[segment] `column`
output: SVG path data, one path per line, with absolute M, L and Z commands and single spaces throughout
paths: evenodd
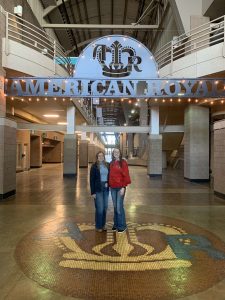
M 185 110 L 185 115 L 184 146 L 184 177 L 192 181 L 209 181 L 209 108 L 191 105 Z
M 128 146 L 128 158 L 132 158 L 133 157 L 134 145 L 133 133 L 129 133 L 127 134 Z
M 75 108 L 74 106 L 70 106 L 68 107 L 67 108 L 67 133 L 64 137 L 64 157 L 63 172 L 63 176 L 72 176 L 72 177 L 77 175 L 77 155 L 78 157 L 77 150 L 77 141 L 75 133 Z
M 162 135 L 159 134 L 159 106 L 155 106 L 151 108 L 151 116 L 150 121 L 151 119 L 149 141 L 148 151 L 147 172 L 150 177 L 157 176 L 162 176 Z
M 139 134 L 139 145 L 138 154 L 139 158 L 147 159 L 146 158 L 146 154 L 148 137 L 147 133 L 143 133 Z M 140 126 L 147 126 L 148 122 L 148 106 L 147 102 L 146 102 L 142 99 L 140 102 Z
M 122 133 L 122 156 L 125 157 L 126 157 L 127 153 L 127 133 Z
M 120 133 L 119 138 L 119 147 L 122 153 L 123 153 L 123 135 L 124 134 Z
M 225 145 L 224 140 L 225 142 L 225 120 L 222 120 L 215 123 L 214 124 L 214 145 L 213 166 L 214 186 L 214 192 L 216 195 L 225 199 L 225 149 Z
M 0 64 L 0 200 L 4 199 L 16 193 L 16 129 L 17 125 L 16 122 L 10 120 L 5 117 L 6 113 L 6 98 L 4 94 L 4 79 L 5 73 L 3 69 Z
M 81 139 L 79 145 L 79 167 L 86 167 L 84 168 L 88 167 L 88 142 L 86 136 L 86 132 L 82 132 L 81 137 Z
M 90 143 L 88 145 L 88 161 L 91 163 L 95 162 L 96 158 L 95 160 L 95 150 L 94 137 L 94 133 L 90 133 Z

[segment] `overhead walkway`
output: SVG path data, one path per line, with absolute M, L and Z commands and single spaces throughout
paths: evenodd
M 68 57 L 66 57 L 65 51 L 61 45 L 51 36 L 47 34 L 44 30 L 21 18 L 15 15 L 5 11 L 0 6 L 0 16 L 6 26 L 5 38 L 3 38 L 2 59 L 2 64 L 4 68 L 33 76 L 60 76 L 67 77 L 70 73 L 70 61 Z
M 159 73 L 160 77 L 189 77 L 218 76 L 225 70 L 225 51 L 224 38 L 225 24 L 224 20 L 225 16 L 218 18 L 193 29 L 190 31 L 177 37 L 156 51 L 154 55 L 159 67 Z

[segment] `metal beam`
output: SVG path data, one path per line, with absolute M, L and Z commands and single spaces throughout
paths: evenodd
M 80 7 L 78 0 L 76 0 L 76 2 L 77 10 L 80 22 L 81 23 L 83 23 L 82 18 Z M 83 40 L 86 40 L 87 39 L 86 36 L 85 32 L 83 32 Z M 75 23 L 77 23 L 76 20 Z
M 102 22 L 101 17 L 101 11 L 100 0 L 97 0 L 97 4 L 98 14 L 99 24 L 103 23 Z M 102 36 L 102 32 L 100 29 L 100 36 Z
M 114 16 L 114 0 L 111 0 L 111 24 L 113 24 Z M 111 31 L 111 34 L 113 34 L 113 31 Z
M 62 0 L 58 0 L 56 5 L 52 5 L 47 7 L 46 9 L 45 7 L 43 14 L 43 18 L 47 17 L 52 11 L 63 4 L 63 1 Z M 64 0 L 64 2 L 70 1 L 68 0 Z
M 150 131 L 150 127 L 148 126 L 94 126 L 82 125 L 78 125 L 74 128 L 76 128 L 76 132 L 91 132 L 98 133 L 105 132 L 120 133 L 124 132 L 129 133 L 149 133 Z M 67 126 L 65 125 L 45 124 L 23 123 L 17 123 L 17 129 L 20 130 L 25 130 L 46 131 L 59 131 L 66 132 L 67 130 Z M 161 125 L 160 129 L 160 133 L 183 133 L 184 131 L 184 126 L 182 125 L 171 125 L 164 128 Z
M 127 4 L 128 0 L 125 0 L 124 9 L 123 22 L 124 26 L 125 25 L 127 13 Z M 124 30 L 123 33 L 124 35 Z
M 125 30 L 123 29 L 132 30 L 148 30 L 157 29 L 158 27 L 158 25 L 137 25 L 133 24 L 129 25 L 119 25 L 113 24 L 115 25 L 107 24 L 42 24 L 42 27 L 45 28 L 64 29 L 75 29 L 84 30 L 88 29 L 93 30 L 100 30 L 98 29 L 105 30 Z
M 86 0 L 83 0 L 84 10 L 87 24 L 88 23 L 89 24 L 90 23 L 89 20 L 88 12 L 87 7 Z M 91 35 L 90 31 L 88 31 L 89 39 L 91 39 Z

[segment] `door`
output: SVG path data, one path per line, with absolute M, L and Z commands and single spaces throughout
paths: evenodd
M 17 170 L 21 170 L 22 168 L 22 144 L 17 144 L 17 153 L 16 168 Z
M 24 144 L 22 156 L 23 158 L 22 157 L 23 161 L 23 170 L 28 170 L 29 168 L 29 158 L 28 145 L 26 144 Z

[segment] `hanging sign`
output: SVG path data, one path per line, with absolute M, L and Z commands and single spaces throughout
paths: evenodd
M 32 96 L 47 97 L 85 97 L 112 98 L 128 97 L 133 98 L 140 97 L 147 98 L 156 97 L 160 98 L 175 97 L 196 97 L 200 98 L 209 97 L 225 97 L 225 79 L 176 79 L 165 79 L 141 80 L 126 80 L 128 79 L 118 80 L 114 79 L 108 80 L 74 79 L 76 78 L 56 78 L 52 79 L 44 78 L 14 78 L 9 80 L 5 85 L 5 93 L 9 96 L 15 96 L 28 97 Z
M 130 37 L 118 35 L 112 35 L 97 39 L 86 47 L 77 60 L 73 77 L 67 78 L 38 78 L 36 77 L 12 78 L 5 82 L 5 93 L 10 96 L 17 96 L 26 97 L 36 96 L 63 97 L 112 98 L 120 98 L 124 97 L 135 98 L 150 98 L 155 97 L 159 98 L 176 97 L 194 97 L 203 98 L 207 97 L 216 98 L 225 96 L 225 79 L 202 79 L 168 78 L 159 79 L 158 74 L 157 65 L 151 52 L 142 44 L 136 40 Z

